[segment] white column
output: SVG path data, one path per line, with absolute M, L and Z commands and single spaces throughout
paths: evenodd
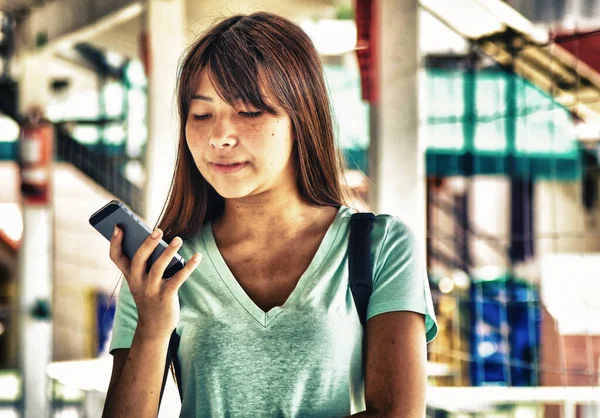
M 418 133 L 419 118 L 418 113 L 418 0 L 378 0 L 379 40 L 379 101 L 376 106 L 376 113 L 373 119 L 375 135 L 372 139 L 372 146 L 370 160 L 372 164 L 371 175 L 375 183 L 370 196 L 370 204 L 374 211 L 396 215 L 410 226 L 419 238 L 424 239 L 426 233 L 425 218 L 425 161 L 424 148 L 421 144 Z
M 53 215 L 51 205 L 34 205 L 24 204 L 22 208 L 23 214 L 23 232 L 18 257 L 18 291 L 19 335 L 18 349 L 19 369 L 23 380 L 22 393 L 24 402 L 23 417 L 50 417 L 50 400 L 48 396 L 48 380 L 45 367 L 52 361 L 52 322 L 34 317 L 31 312 L 37 301 L 42 301 L 52 307 L 53 256 Z M 21 116 L 33 106 L 47 106 L 49 94 L 49 81 L 45 72 L 44 57 L 41 53 L 24 56 L 20 61 L 19 98 Z
M 18 65 L 16 68 L 17 76 L 19 80 L 18 89 L 19 101 L 19 112 L 22 116 L 33 106 L 41 106 L 45 111 L 49 102 L 51 93 L 47 71 L 48 62 L 49 58 L 46 53 L 39 51 L 22 51 L 17 58 Z
M 186 25 L 185 12 L 185 2 L 181 0 L 147 0 L 146 24 L 149 37 L 150 55 L 150 72 L 148 80 L 148 141 L 146 159 L 147 180 L 145 192 L 145 218 L 151 227 L 156 223 L 167 197 L 174 170 L 178 132 L 178 119 L 176 105 L 176 84 L 177 66 L 180 56 L 187 45 L 184 34 Z
M 19 366 L 23 382 L 24 417 L 50 417 L 50 400 L 47 395 L 49 380 L 46 373 L 46 367 L 52 360 L 52 321 L 38 319 L 30 313 L 38 301 L 44 301 L 51 307 L 53 258 L 53 239 L 52 212 L 49 207 L 23 205 L 23 234 L 18 257 L 19 281 L 19 321 L 20 327 L 19 336 Z

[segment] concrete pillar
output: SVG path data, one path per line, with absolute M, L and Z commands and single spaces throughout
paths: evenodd
M 147 179 L 145 192 L 144 217 L 150 226 L 154 226 L 157 222 L 167 197 L 174 169 L 178 136 L 178 122 L 175 91 L 178 61 L 187 44 L 185 37 L 186 20 L 185 15 L 185 2 L 181 0 L 147 0 L 146 25 L 150 50 L 150 65 L 148 79 L 148 139 L 146 159 Z
M 18 349 L 19 355 L 19 368 L 22 378 L 23 417 L 50 417 L 50 400 L 48 396 L 48 382 L 46 368 L 52 359 L 52 322 L 31 313 L 39 302 L 51 307 L 53 272 L 53 213 L 51 205 L 33 205 L 25 202 L 22 206 L 23 216 L 23 232 L 18 257 L 18 291 L 19 335 Z M 33 54 L 20 58 L 19 97 L 19 111 L 21 116 L 33 106 L 44 106 L 48 104 L 49 86 L 44 64 L 44 57 L 42 53 Z
M 19 368 L 22 376 L 23 412 L 23 417 L 38 417 L 43 418 L 50 417 L 50 400 L 48 396 L 49 380 L 46 373 L 46 368 L 52 360 L 52 322 L 45 319 L 39 319 L 30 312 L 35 308 L 37 302 L 42 301 L 51 306 L 53 259 L 52 243 L 53 239 L 52 212 L 51 207 L 40 207 L 23 205 L 23 234 L 18 257 L 19 285 Z
M 374 108 L 370 156 L 371 170 L 369 175 L 374 182 L 369 198 L 369 203 L 375 212 L 392 214 L 398 216 L 411 227 L 419 239 L 424 239 L 426 234 L 425 197 L 425 148 L 419 139 L 418 92 L 418 0 L 378 0 L 376 16 L 379 22 L 379 65 L 378 82 L 379 100 Z
M 184 36 L 187 25 L 185 5 L 184 0 L 147 0 L 146 5 L 145 23 L 150 50 L 148 80 L 148 141 L 146 155 L 146 171 L 147 175 L 143 218 L 152 227 L 157 223 L 166 200 L 174 171 L 178 138 L 178 126 L 176 86 L 178 65 L 181 55 L 190 41 Z M 178 414 L 181 406 L 176 386 L 169 375 L 159 413 L 159 418 Z
M 16 69 L 18 81 L 18 91 L 19 113 L 22 115 L 33 106 L 40 106 L 45 109 L 49 103 L 51 94 L 47 69 L 49 57 L 44 51 L 24 51 L 17 57 L 19 65 Z

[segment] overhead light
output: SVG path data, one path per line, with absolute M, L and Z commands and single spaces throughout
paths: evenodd
M 111 66 L 115 68 L 119 68 L 123 65 L 124 61 L 124 57 L 118 54 L 111 51 L 107 51 L 105 55 L 106 62 Z
M 103 93 L 104 101 L 104 111 L 107 116 L 120 116 L 123 112 L 123 101 L 125 92 L 123 88 L 120 83 L 114 82 L 110 82 L 105 85 Z
M 142 63 L 138 60 L 133 60 L 128 63 L 125 69 L 125 74 L 126 78 L 130 84 L 139 87 L 143 87 L 147 84 L 146 75 Z
M 301 28 L 306 32 L 313 42 L 318 53 L 322 55 L 341 55 L 356 49 L 356 42 L 357 36 L 355 20 L 345 20 L 323 19 L 316 22 L 308 19 L 300 23 Z
M 467 273 L 461 270 L 458 270 L 458 269 L 453 271 L 452 275 L 452 279 L 455 285 L 459 288 L 464 289 L 468 289 L 470 285 L 470 279 Z
M 0 229 L 9 239 L 15 243 L 19 242 L 21 239 L 23 231 L 23 222 L 22 215 L 19 204 L 15 203 L 0 203 Z
M 74 44 L 71 40 L 67 39 L 64 39 L 57 42 L 55 47 L 56 51 L 63 53 L 71 53 L 73 49 L 74 45 Z
M 1 399 L 2 401 L 13 400 L 18 400 L 22 395 L 21 384 L 22 386 L 22 379 L 14 373 L 10 372 L 5 374 L 0 375 L 0 387 L 2 387 L 2 394 Z
M 131 160 L 126 163 L 125 168 L 125 175 L 131 182 L 142 188 L 146 181 L 146 173 L 144 168 L 139 161 L 135 160 Z
M 450 176 L 445 179 L 446 183 L 452 194 L 459 196 L 465 194 L 468 189 L 469 181 L 466 177 L 462 176 Z
M 451 292 L 454 288 L 454 282 L 448 277 L 445 277 L 441 278 L 438 284 L 438 286 L 441 292 L 446 294 Z
M 104 132 L 105 143 L 111 145 L 121 145 L 125 141 L 126 137 L 126 133 L 124 127 L 120 124 L 112 124 L 107 126 Z
M 498 351 L 498 346 L 496 343 L 489 341 L 484 341 L 480 343 L 479 343 L 477 348 L 479 356 L 485 358 L 490 356 L 494 354 Z
M 582 121 L 575 124 L 575 130 L 576 138 L 581 141 L 596 141 L 600 140 L 600 125 L 593 123 L 589 123 Z
M 20 130 L 19 126 L 16 121 L 7 116 L 0 113 L 0 142 L 13 142 L 18 139 Z
M 505 266 L 501 265 L 487 265 L 472 269 L 472 276 L 475 282 L 479 282 L 494 281 L 505 277 L 507 273 Z

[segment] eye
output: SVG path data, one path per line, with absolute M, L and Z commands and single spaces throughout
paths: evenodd
M 204 120 L 209 118 L 210 117 L 209 113 L 208 115 L 201 115 L 193 114 L 193 118 L 196 120 Z
M 254 118 L 258 117 L 263 113 L 260 111 L 256 111 L 258 112 L 239 112 L 240 115 L 247 118 Z

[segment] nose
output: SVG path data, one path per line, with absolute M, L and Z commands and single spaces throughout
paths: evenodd
M 233 127 L 231 123 L 227 121 L 222 117 L 219 117 L 215 122 L 210 138 L 209 142 L 211 147 L 221 149 L 234 147 L 237 143 L 237 136 Z

